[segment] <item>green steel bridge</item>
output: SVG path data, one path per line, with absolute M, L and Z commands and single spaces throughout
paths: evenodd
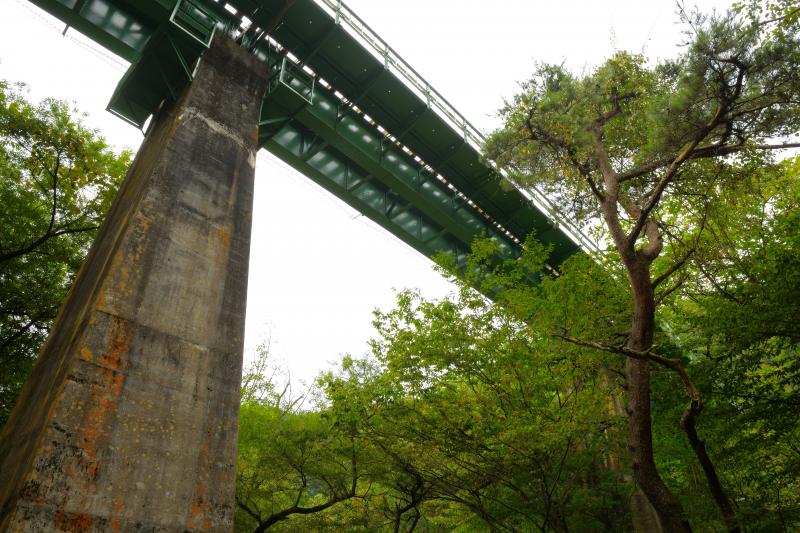
M 553 248 L 550 268 L 589 244 L 542 196 L 520 191 L 480 158 L 481 134 L 346 6 L 332 0 L 231 0 L 227 5 L 209 0 L 31 0 L 44 9 L 131 63 L 110 100 L 109 111 L 148 133 L 75 280 L 6 425 L 0 431 L 0 531 L 122 531 L 203 532 L 232 530 L 235 505 L 236 454 L 256 150 L 264 147 L 428 257 L 446 250 L 463 260 L 476 236 L 487 235 L 499 242 L 502 257 L 518 257 L 522 240 L 531 232 Z
M 215 32 L 225 32 L 269 66 L 273 77 L 264 101 L 259 127 L 259 144 L 428 257 L 447 250 L 463 260 L 475 236 L 487 234 L 499 242 L 504 257 L 515 257 L 524 238 L 533 231 L 542 242 L 553 246 L 550 264 L 554 267 L 581 248 L 590 249 L 593 245 L 539 192 L 514 186 L 479 156 L 483 135 L 341 1 L 334 0 L 110 0 L 30 0 L 34 3 L 131 64 L 112 96 L 107 110 L 143 130 L 162 104 L 175 100 L 192 78 L 197 65 Z

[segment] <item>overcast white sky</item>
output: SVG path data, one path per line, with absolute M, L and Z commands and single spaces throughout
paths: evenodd
M 274 358 L 289 368 L 294 381 L 308 381 L 344 353 L 359 355 L 367 351 L 373 308 L 390 308 L 394 299 L 393 288 L 417 287 L 428 297 L 444 296 L 451 288 L 434 272 L 428 260 L 263 150 L 257 160 L 255 205 L 248 299 L 246 342 L 250 351 L 261 339 L 271 336 Z M 558 2 L 535 0 L 345 0 L 348 5 L 475 125 L 486 133 L 499 125 L 493 113 L 531 72 L 536 61 L 562 63 L 575 70 L 590 69 L 616 50 L 643 51 L 650 60 L 674 56 L 682 39 L 673 0 L 565 0 Z M 143 134 L 105 112 L 105 107 L 127 64 L 93 45 L 87 45 L 73 29 L 62 38 L 62 25 L 25 0 L 0 0 L 0 78 L 29 83 L 32 98 L 56 97 L 71 101 L 87 115 L 86 122 L 100 131 L 112 145 L 137 149 Z M 696 3 L 704 10 L 729 6 L 730 1 L 702 0 Z

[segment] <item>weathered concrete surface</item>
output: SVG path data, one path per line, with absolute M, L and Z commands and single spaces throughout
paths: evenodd
M 64 306 L 18 404 L 0 438 L 0 531 L 228 531 L 232 529 L 238 411 L 258 116 L 267 80 L 266 68 L 228 39 L 217 37 L 203 59 L 194 81 L 171 111 L 164 114 L 147 137 Z

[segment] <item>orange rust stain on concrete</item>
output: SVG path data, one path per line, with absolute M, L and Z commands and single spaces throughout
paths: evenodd
M 36 506 L 40 508 L 44 506 L 45 502 L 44 498 L 39 497 L 34 495 L 29 495 L 31 496 L 28 496 L 30 500 L 31 501 L 36 504 Z
M 206 487 L 204 481 L 198 481 L 195 488 L 196 495 L 191 504 L 190 511 L 190 516 L 186 526 L 190 529 L 196 529 L 199 527 L 204 531 L 209 531 L 211 528 L 211 520 L 208 514 L 210 507 L 209 502 L 205 500 Z
M 229 258 L 230 246 L 232 238 L 232 224 L 229 223 L 217 228 L 217 243 L 214 247 L 214 262 L 216 271 L 215 275 L 220 276 L 228 268 L 227 265 Z
M 199 526 L 206 531 L 210 530 L 211 526 L 211 521 L 208 513 L 210 506 L 207 500 L 207 489 L 205 481 L 205 476 L 208 469 L 208 462 L 209 440 L 211 435 L 211 431 L 207 430 L 205 436 L 204 442 L 199 451 L 197 468 L 198 478 L 195 487 L 195 494 L 190 506 L 190 516 L 186 526 L 189 528 L 195 528 Z
M 122 389 L 122 385 L 124 381 L 124 375 L 121 373 L 116 373 L 113 378 L 113 382 L 111 390 L 114 395 L 119 395 Z
M 107 350 L 100 358 L 98 362 L 102 365 L 112 369 L 118 369 L 123 358 L 128 353 L 129 348 L 126 328 L 115 320 L 112 327 L 112 337 Z
M 216 251 L 216 263 L 221 266 L 226 263 L 232 237 L 232 224 L 226 224 L 217 229 L 217 234 L 218 242 L 215 247 Z
M 128 265 L 137 265 L 140 261 L 150 226 L 152 222 L 137 212 L 134 216 L 134 222 L 138 227 L 139 232 L 133 231 L 132 236 L 123 241 L 123 248 L 115 253 L 111 259 L 110 268 L 111 275 L 100 290 L 95 308 L 107 311 L 107 299 L 112 295 L 111 302 L 127 299 L 133 292 L 131 271 Z
M 91 516 L 83 513 L 71 513 L 59 510 L 56 513 L 55 525 L 57 530 L 72 533 L 82 533 L 90 531 L 93 520 Z
M 80 355 L 83 360 L 87 361 L 91 361 L 93 356 L 92 352 L 87 348 L 83 346 L 80 350 Z
M 124 508 L 122 499 L 120 496 L 116 496 L 114 503 L 114 513 L 110 523 L 110 525 L 112 532 L 116 533 L 121 531 L 121 523 L 120 516 Z
M 225 224 L 224 226 L 220 226 L 217 230 L 219 241 L 219 246 L 223 247 L 226 249 L 229 247 L 232 236 L 232 231 L 231 224 Z
M 116 412 L 125 375 L 118 371 L 125 363 L 125 358 L 130 348 L 128 344 L 128 338 L 130 326 L 115 320 L 110 333 L 111 339 L 105 351 L 100 357 L 98 363 L 104 366 L 96 367 L 98 378 L 97 383 L 93 385 L 83 423 L 83 430 L 79 444 L 83 451 L 86 459 L 85 472 L 89 483 L 93 482 L 98 469 L 97 456 L 99 447 L 109 434 L 108 421 Z

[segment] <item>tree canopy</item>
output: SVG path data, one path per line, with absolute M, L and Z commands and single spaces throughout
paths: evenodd
M 754 9 L 746 17 L 738 10 L 707 15 L 680 11 L 688 32 L 685 50 L 678 58 L 650 66 L 643 56 L 620 52 L 590 73 L 575 76 L 561 66 L 544 64 L 501 111 L 505 124 L 487 143 L 487 156 L 510 171 L 518 183 L 537 183 L 561 201 L 564 210 L 602 230 L 603 241 L 611 243 L 611 261 L 621 266 L 628 280 L 633 314 L 629 336 L 621 347 L 578 338 L 565 332 L 565 340 L 625 355 L 629 443 L 634 477 L 666 531 L 687 531 L 691 528 L 682 505 L 660 475 L 654 458 L 650 367 L 653 362 L 679 373 L 691 403 L 679 418 L 729 530 L 739 531 L 736 515 L 712 461 L 696 430 L 696 420 L 704 407 L 700 391 L 679 359 L 665 358 L 654 349 L 657 304 L 686 281 L 685 266 L 701 245 L 709 212 L 727 199 L 729 192 L 751 174 L 772 165 L 775 150 L 799 147 L 798 143 L 784 140 L 800 130 L 800 75 L 800 44 L 791 10 L 784 12 L 782 4 L 769 4 L 767 11 L 785 13 L 763 22 Z
M 395 309 L 376 313 L 371 357 L 346 357 L 338 368 L 320 376 L 313 406 L 281 412 L 276 396 L 260 408 L 248 403 L 243 406 L 238 493 L 252 509 L 262 509 L 262 517 L 280 514 L 274 530 L 365 531 L 622 531 L 631 529 L 632 468 L 626 450 L 627 421 L 622 404 L 625 394 L 625 355 L 565 342 L 559 337 L 562 330 L 612 346 L 624 341 L 630 319 L 629 293 L 623 282 L 597 283 L 605 271 L 583 255 L 569 260 L 558 277 L 530 285 L 529 274 L 542 268 L 547 252 L 531 238 L 522 260 L 496 264 L 492 241 L 476 242 L 466 273 L 446 257 L 441 270 L 460 286 L 457 294 L 432 302 L 413 290 L 399 292 Z M 698 425 L 727 489 L 736 496 L 735 510 L 740 527 L 749 531 L 790 530 L 800 524 L 796 487 L 799 469 L 795 444 L 797 431 L 796 341 L 770 330 L 748 338 L 771 349 L 735 344 L 720 316 L 748 312 L 742 307 L 719 308 L 729 299 L 707 285 L 676 292 L 663 305 L 671 326 L 654 334 L 662 354 L 681 359 L 707 401 Z M 671 369 L 655 367 L 652 386 L 656 459 L 660 472 L 685 509 L 687 519 L 697 530 L 717 530 L 725 526 L 696 458 L 677 425 L 686 406 L 681 381 Z M 776 211 L 770 226 L 797 238 L 800 226 L 787 223 L 797 215 L 791 209 Z M 775 280 L 785 274 L 766 268 L 760 280 L 771 286 L 783 286 L 777 300 L 796 290 Z M 256 531 L 256 524 L 240 509 L 237 531 Z M 253 422 L 253 408 L 262 409 L 269 405 L 269 426 Z M 493 303 L 474 287 L 488 292 L 502 286 Z M 260 493 L 250 487 L 255 478 L 270 489 Z M 796 178 L 796 162 L 787 163 L 784 168 Z M 251 461 L 256 449 L 262 462 Z M 354 491 L 345 484 L 356 479 Z
M 0 360 L 0 424 L 4 423 L 53 320 L 130 163 L 131 152 L 114 153 L 98 133 L 86 127 L 65 102 L 47 99 L 35 105 L 26 99 L 24 86 L 0 81 Z

